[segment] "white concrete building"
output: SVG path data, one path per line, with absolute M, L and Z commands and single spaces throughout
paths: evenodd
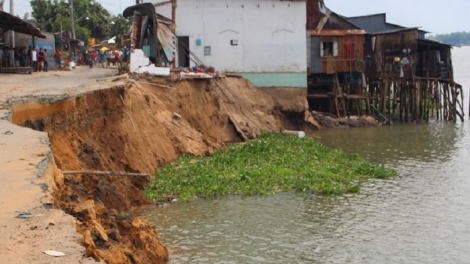
M 282 1 L 278 0 L 177 0 L 175 11 L 176 34 L 178 38 L 178 45 L 176 57 L 176 66 L 188 66 L 193 67 L 196 63 L 188 58 L 185 51 L 185 45 L 207 66 L 213 66 L 218 71 L 230 72 L 243 74 L 245 78 L 250 79 L 256 86 L 272 86 L 307 87 L 307 49 L 306 26 L 306 5 L 305 0 Z M 156 6 L 156 12 L 171 19 L 172 15 L 172 4 L 163 0 L 146 0 L 154 4 L 164 2 L 168 3 Z

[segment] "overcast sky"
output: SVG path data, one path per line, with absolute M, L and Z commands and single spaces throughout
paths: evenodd
M 419 27 L 434 34 L 450 33 L 460 31 L 470 31 L 470 0 L 375 0 L 324 0 L 326 6 L 332 11 L 345 16 L 356 16 L 380 13 L 386 13 L 388 22 L 408 27 Z
M 324 0 L 327 7 L 339 14 L 346 16 L 355 16 L 382 13 L 387 13 L 387 21 L 391 23 L 398 24 L 407 27 L 417 27 L 421 26 L 423 30 L 438 34 L 449 33 L 459 31 L 470 31 L 470 0 L 371 0 Z M 135 0 L 95 0 L 100 3 L 112 14 L 116 15 L 120 13 L 127 7 L 135 4 Z M 15 14 L 19 14 L 22 18 L 26 12 L 31 12 L 31 8 L 28 0 L 15 0 Z M 6 0 L 5 6 L 5 10 L 9 11 L 9 0 Z

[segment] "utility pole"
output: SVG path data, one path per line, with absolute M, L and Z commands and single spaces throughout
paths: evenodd
M 71 14 L 72 30 L 72 36 L 73 34 L 72 38 L 75 39 L 76 37 L 75 30 L 75 26 L 74 13 L 73 0 L 69 0 L 69 2 L 71 6 Z
M 11 47 L 15 47 L 15 32 L 12 30 L 10 30 L 10 41 Z M 10 0 L 10 13 L 13 17 L 14 15 L 14 0 Z

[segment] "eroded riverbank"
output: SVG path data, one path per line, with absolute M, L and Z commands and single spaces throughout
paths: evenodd
M 86 249 L 86 255 L 110 263 L 154 263 L 167 260 L 168 256 L 166 250 L 158 241 L 156 230 L 147 221 L 131 217 L 128 212 L 136 207 L 150 203 L 141 191 L 149 179 L 110 176 L 62 175 L 61 170 L 91 170 L 139 172 L 152 174 L 156 168 L 174 160 L 182 153 L 204 155 L 223 148 L 226 143 L 255 137 L 263 130 L 279 131 L 283 128 L 300 129 L 315 129 L 315 124 L 304 122 L 290 124 L 283 114 L 296 115 L 301 120 L 308 116 L 303 94 L 292 93 L 291 108 L 304 109 L 298 112 L 286 111 L 269 96 L 256 89 L 242 78 L 224 78 L 210 81 L 198 80 L 183 80 L 175 83 L 163 79 L 133 81 L 127 80 L 115 83 L 107 82 L 108 87 L 72 96 L 52 97 L 46 95 L 28 99 L 22 99 L 20 103 L 12 103 L 11 122 L 36 130 L 47 132 L 57 170 L 49 174 L 49 189 L 54 199 L 54 207 L 63 210 L 77 219 L 74 223 L 76 229 L 83 237 L 82 241 Z M 163 83 L 173 88 L 161 88 Z M 299 108 L 299 102 L 305 106 Z
M 75 228 L 80 235 L 71 239 L 79 247 L 74 251 L 79 259 L 72 259 L 69 254 L 67 262 L 88 261 L 86 257 L 110 263 L 156 263 L 168 260 L 168 252 L 159 241 L 156 229 L 145 220 L 134 218 L 128 213 L 135 208 L 152 202 L 141 192 L 150 179 L 133 177 L 86 175 L 63 175 L 61 170 L 90 170 L 135 172 L 153 175 L 155 169 L 171 162 L 182 154 L 205 155 L 224 148 L 226 142 L 237 142 L 254 138 L 263 131 L 280 131 L 284 129 L 305 130 L 316 130 L 319 126 L 307 110 L 305 91 L 301 89 L 275 89 L 264 91 L 255 88 L 246 80 L 236 77 L 228 78 L 222 77 L 210 80 L 178 80 L 143 76 L 138 80 L 126 79 L 115 82 L 111 79 L 97 84 L 95 79 L 109 73 L 101 69 L 95 69 L 99 72 L 86 71 L 75 73 L 74 78 L 70 78 L 65 75 L 53 76 L 30 76 L 32 83 L 23 87 L 15 81 L 11 83 L 11 94 L 1 96 L 3 108 L 12 109 L 5 117 L 15 124 L 47 133 L 46 140 L 42 143 L 50 152 L 51 170 L 43 171 L 41 178 L 46 183 L 50 201 L 46 202 L 76 218 L 68 228 Z M 25 250 L 33 251 L 31 261 L 42 255 L 42 248 L 32 249 L 34 241 L 42 238 L 33 236 L 22 242 L 26 244 Z M 90 79 L 89 83 L 77 82 L 77 86 L 69 86 L 77 78 L 84 79 L 88 74 Z M 14 259 L 14 253 L 4 247 L 8 259 Z M 38 196 L 44 195 L 40 187 L 33 185 Z M 43 206 L 39 202 L 34 208 Z M 16 257 L 20 264 L 23 259 Z M 48 84 L 56 87 L 44 86 Z

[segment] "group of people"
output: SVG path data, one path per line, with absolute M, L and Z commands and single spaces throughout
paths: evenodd
M 69 57 L 67 52 L 62 53 L 61 49 L 56 49 L 53 57 L 55 64 L 55 70 L 61 71 L 65 65 L 66 68 L 71 64 L 83 64 L 88 65 L 91 69 L 95 66 L 107 67 L 111 65 L 120 65 L 129 61 L 130 57 L 130 50 L 126 48 L 122 49 L 110 50 L 105 48 L 99 49 L 91 49 L 93 48 L 79 52 L 78 50 L 76 56 Z M 8 47 L 0 48 L 0 68 L 5 67 L 13 68 L 16 67 L 31 67 L 32 71 L 36 72 L 41 71 L 47 72 L 49 68 L 47 60 L 48 58 L 47 49 L 39 48 L 39 50 L 31 45 L 27 48 L 12 48 Z
M 126 49 L 118 50 L 119 49 L 114 50 L 104 49 L 89 49 L 85 51 L 84 60 L 89 67 L 91 68 L 95 66 L 100 66 L 104 68 L 110 66 L 111 64 L 114 65 L 122 64 L 124 62 L 128 62 L 129 58 L 129 54 Z
M 2 49 L 0 49 L 0 69 L 3 67 L 15 68 L 16 67 L 31 67 L 34 72 L 41 71 L 48 72 L 47 53 L 47 49 L 39 48 L 38 52 L 37 48 L 30 45 L 28 49 L 27 48 L 11 47 L 5 47 Z

